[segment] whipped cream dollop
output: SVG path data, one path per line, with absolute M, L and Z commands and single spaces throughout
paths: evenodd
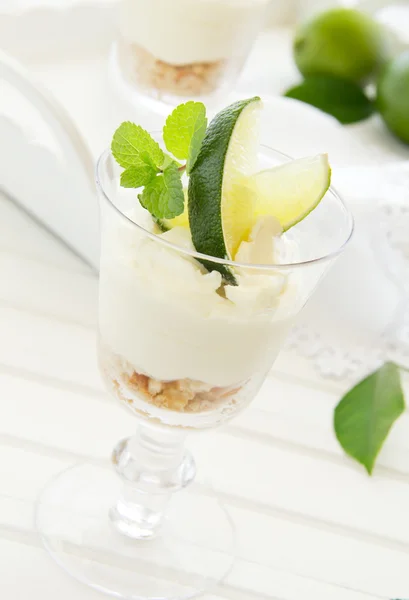
M 240 57 L 247 54 L 248 47 L 258 30 L 265 6 L 268 4 L 268 0 L 125 0 L 121 8 L 120 31 L 124 39 L 130 43 L 139 45 L 152 54 L 154 57 L 170 64 L 181 65 L 196 62 L 210 62 L 232 57 Z
M 188 378 L 215 386 L 227 386 L 245 381 L 257 371 L 268 369 L 279 350 L 290 325 L 292 313 L 290 303 L 287 310 L 283 310 L 292 293 L 287 274 L 279 269 L 258 270 L 250 266 L 255 262 L 260 265 L 273 264 L 278 249 L 282 256 L 284 251 L 280 226 L 274 218 L 266 217 L 256 223 L 248 240 L 239 247 L 236 258 L 243 266 L 234 269 L 238 286 L 224 285 L 219 271 L 207 271 L 200 262 L 183 250 L 194 251 L 189 230 L 178 226 L 153 238 L 128 225 L 110 226 L 103 243 L 100 283 L 100 330 L 103 343 L 117 355 L 129 362 L 137 372 L 161 380 L 170 380 Z M 164 240 L 179 248 L 172 248 L 159 241 Z

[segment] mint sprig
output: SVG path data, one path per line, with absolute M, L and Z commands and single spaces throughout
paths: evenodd
M 363 465 L 369 474 L 372 473 L 377 456 L 392 426 L 405 410 L 405 402 L 400 380 L 399 366 L 391 362 L 387 362 L 377 370 L 365 378 L 346 393 L 337 406 L 334 415 L 334 427 L 337 438 L 346 453 Z
M 120 178 L 121 186 L 127 188 L 144 188 L 138 195 L 141 205 L 151 213 L 155 221 L 174 218 L 184 211 L 184 198 L 182 176 L 185 171 L 189 173 L 197 158 L 207 127 L 206 109 L 202 103 L 190 101 L 175 108 L 167 120 L 163 130 L 163 136 L 166 148 L 173 156 L 166 154 L 148 132 L 138 125 L 131 122 L 123 122 L 115 132 L 111 144 L 111 151 L 118 164 L 124 168 Z M 186 160 L 186 164 L 182 165 L 175 159 Z
M 150 166 L 148 165 L 143 165 L 139 166 L 132 166 L 123 171 L 120 178 L 120 183 L 122 187 L 129 188 L 138 188 L 146 185 L 152 181 L 155 177 L 158 171 Z
M 189 101 L 176 107 L 167 119 L 163 131 L 163 137 L 167 150 L 173 154 L 177 159 L 187 159 L 186 169 L 187 173 L 191 171 L 197 158 L 207 127 L 206 109 L 202 102 Z
M 161 175 L 157 175 L 144 187 L 143 191 L 138 197 L 143 207 L 147 209 L 154 217 L 161 219 L 170 219 L 175 217 L 182 213 L 184 208 L 184 195 L 182 183 L 178 168 L 175 163 L 171 163 L 166 167 Z

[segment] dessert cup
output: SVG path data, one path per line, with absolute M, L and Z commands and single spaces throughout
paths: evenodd
M 199 477 L 201 484 L 195 483 L 195 461 L 183 445 L 188 433 L 224 424 L 251 402 L 269 371 L 294 320 L 324 274 L 349 241 L 353 228 L 352 216 L 336 192 L 330 188 L 320 205 L 296 227 L 255 247 L 244 241 L 233 262 L 199 254 L 192 249 L 188 230 L 179 227 L 161 234 L 149 214 L 137 205 L 136 191 L 119 187 L 120 168 L 107 150 L 97 164 L 97 184 L 101 206 L 101 248 L 98 351 L 102 376 L 112 397 L 134 417 L 137 431 L 133 437 L 118 442 L 112 455 L 113 470 L 92 464 L 74 467 L 57 476 L 45 489 L 37 505 L 37 524 L 44 543 L 56 561 L 77 579 L 98 590 L 129 600 L 191 598 L 211 590 L 227 576 L 234 559 L 234 529 L 227 511 L 211 487 L 211 478 Z M 288 160 L 286 156 L 265 147 L 259 147 L 259 166 L 264 169 Z M 238 285 L 225 285 L 220 272 L 222 266 L 234 274 Z M 247 262 L 259 257 L 258 265 Z
M 113 50 L 116 68 L 131 90 L 137 90 L 143 95 L 172 104 L 178 104 L 184 98 L 206 98 L 207 103 L 212 95 L 230 89 L 247 57 L 256 36 L 262 26 L 269 0 L 175 0 L 125 0 L 120 7 L 119 35 Z

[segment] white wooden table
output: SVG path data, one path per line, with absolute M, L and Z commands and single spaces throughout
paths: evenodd
M 342 454 L 332 431 L 332 410 L 349 383 L 319 380 L 307 362 L 284 353 L 252 406 L 229 425 L 217 431 L 191 437 L 189 444 L 199 462 L 212 469 L 214 486 L 226 504 L 237 527 L 239 540 L 235 568 L 227 581 L 210 600 L 278 599 L 283 600 L 367 600 L 377 598 L 409 598 L 409 418 L 407 413 L 399 420 L 382 452 L 372 479 Z M 95 356 L 97 278 L 92 271 L 4 196 L 0 200 L 0 598 L 11 600 L 96 600 L 103 597 L 70 580 L 47 556 L 33 527 L 33 508 L 36 497 L 48 479 L 66 466 L 84 460 L 107 461 L 114 443 L 134 430 L 134 421 L 107 396 L 100 381 Z M 55 85 L 65 85 L 71 68 L 81 75 L 81 67 L 71 64 Z M 78 98 L 76 121 L 87 123 L 83 106 Z M 93 143 L 101 149 L 110 121 Z M 37 73 L 45 72 L 45 67 L 37 67 Z

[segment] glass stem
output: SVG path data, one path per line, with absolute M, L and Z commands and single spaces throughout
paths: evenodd
M 140 422 L 137 432 L 134 436 L 121 441 L 114 449 L 112 459 L 118 474 L 123 482 L 122 492 L 116 504 L 110 511 L 110 519 L 115 528 L 123 534 L 135 539 L 148 539 L 156 536 L 163 523 L 167 507 L 173 493 L 188 485 L 194 478 L 196 470 L 194 461 L 190 453 L 183 447 L 187 433 L 182 430 L 176 431 L 153 424 Z

